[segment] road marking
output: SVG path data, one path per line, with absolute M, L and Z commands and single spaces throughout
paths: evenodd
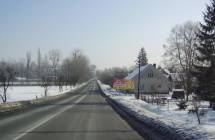
M 50 120 L 64 112 L 69 109 L 73 108 L 75 105 L 76 104 L 83 100 L 87 95 L 88 94 L 85 95 L 81 97 L 77 100 L 76 100 L 74 105 L 69 106 L 62 109 L 58 112 L 54 114 L 47 117 L 41 121 L 41 120 L 34 126 L 28 129 L 26 132 L 19 135 L 12 140 L 17 140 L 21 138 L 38 127 L 44 124 Z

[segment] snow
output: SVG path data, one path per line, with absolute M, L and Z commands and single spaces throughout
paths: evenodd
M 178 82 L 182 81 L 182 77 L 184 77 L 185 79 L 185 77 L 184 73 L 170 73 L 170 75 L 173 81 Z
M 183 89 L 176 89 L 174 87 L 172 91 L 176 91 L 185 92 L 185 90 Z
M 30 100 L 38 98 L 43 98 L 44 96 L 44 88 L 40 86 L 14 86 L 9 88 L 7 92 L 7 102 L 23 101 Z M 81 86 L 85 84 L 85 83 L 80 85 L 69 87 L 71 86 L 63 86 L 63 91 L 61 92 L 59 92 L 59 90 L 58 86 L 52 86 L 48 88 L 48 92 L 47 95 L 49 96 L 53 96 L 65 93 L 80 87 Z M 2 102 L 0 99 L 0 103 Z M 0 92 L 2 93 L 1 90 Z
M 16 80 L 23 81 L 28 80 L 24 77 L 15 77 Z
M 160 105 L 148 103 L 144 101 L 139 99 L 139 100 L 135 99 L 134 95 L 132 94 L 126 94 L 115 91 L 100 83 L 101 87 L 107 96 L 108 96 L 117 102 L 139 114 L 139 117 L 143 117 L 146 116 L 150 118 L 155 118 L 160 121 L 169 126 L 174 127 L 185 130 L 185 132 L 189 132 L 191 135 L 194 131 L 195 132 L 203 137 L 205 137 L 208 139 L 215 139 L 215 111 L 212 110 L 208 108 L 209 103 L 207 102 L 201 102 L 201 107 L 202 111 L 204 109 L 206 113 L 203 117 L 201 115 L 201 123 L 199 126 L 196 115 L 195 113 L 188 113 L 188 109 L 186 110 L 179 110 L 176 104 L 178 102 L 174 100 L 169 100 L 169 105 L 167 104 Z
M 167 69 L 163 69 L 166 74 L 169 75 L 171 74 L 169 70 Z

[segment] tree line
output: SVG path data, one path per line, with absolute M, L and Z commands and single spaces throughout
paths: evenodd
M 129 72 L 128 68 L 124 67 L 115 67 L 106 69 L 102 70 L 98 70 L 97 73 L 96 71 L 97 77 L 102 83 L 112 86 L 113 86 L 113 80 L 117 79 L 121 79 L 125 78 L 128 74 Z
M 37 60 L 33 62 L 31 52 L 26 52 L 26 58 L 20 61 L 12 60 L 0 60 L 0 96 L 3 102 L 7 102 L 7 90 L 9 86 L 13 85 L 14 81 L 21 79 L 28 82 L 33 81 L 37 81 L 44 89 L 44 93 L 47 97 L 47 92 L 50 86 L 55 85 L 59 87 L 59 91 L 61 91 L 64 85 L 69 86 L 75 85 L 81 83 L 90 79 L 93 75 L 93 71 L 91 67 L 90 62 L 87 56 L 79 49 L 73 50 L 70 56 L 63 59 L 60 50 L 56 49 L 51 49 L 48 53 L 43 56 L 39 48 L 37 52 Z
M 167 68 L 171 71 L 180 73 L 184 73 L 184 77 L 182 77 L 183 84 L 187 97 L 187 101 L 189 95 L 194 92 L 198 97 L 200 99 L 206 100 L 211 102 L 211 108 L 215 100 L 215 0 L 212 0 L 210 4 L 208 4 L 206 10 L 203 15 L 203 22 L 195 22 L 189 21 L 182 24 L 177 25 L 172 29 L 166 44 L 164 46 L 165 51 L 164 58 L 164 63 Z

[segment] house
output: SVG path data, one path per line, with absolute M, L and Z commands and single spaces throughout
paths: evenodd
M 185 97 L 185 91 L 183 87 L 185 86 L 183 84 L 186 77 L 184 73 L 170 73 L 171 81 L 171 86 L 172 90 L 171 94 L 172 98 L 177 99 L 184 99 Z
M 183 87 L 184 87 L 183 82 L 184 84 L 184 80 L 186 80 L 186 77 L 184 73 L 170 73 L 168 70 L 164 69 L 165 73 L 168 74 L 171 82 L 171 93 L 170 91 L 172 98 L 177 99 L 184 99 L 185 97 L 185 91 Z
M 141 66 L 140 69 L 140 93 L 145 94 L 155 94 L 153 93 L 160 94 L 169 94 L 169 92 L 171 89 L 171 82 L 169 78 L 169 75 L 162 72 L 161 69 L 157 69 L 155 63 L 154 65 L 150 64 L 146 64 L 148 65 Z M 138 91 L 138 82 L 139 68 L 135 68 L 132 73 L 131 73 L 124 79 L 129 80 L 133 80 L 134 82 L 134 92 L 137 93 Z

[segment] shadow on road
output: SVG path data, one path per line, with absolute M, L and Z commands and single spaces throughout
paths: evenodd
M 131 133 L 134 131 L 132 130 L 75 130 L 63 131 L 57 130 L 59 131 L 37 131 L 23 132 L 19 132 L 22 133 L 27 133 L 25 134 L 30 133 L 35 134 L 39 134 L 46 133 L 44 134 L 53 133 Z
M 48 106 L 52 105 L 59 106 L 69 106 L 73 105 L 84 106 L 94 106 L 92 105 L 104 106 L 109 105 L 107 103 L 103 102 L 81 102 L 77 103 L 72 102 L 68 103 L 48 103 L 41 106 Z

